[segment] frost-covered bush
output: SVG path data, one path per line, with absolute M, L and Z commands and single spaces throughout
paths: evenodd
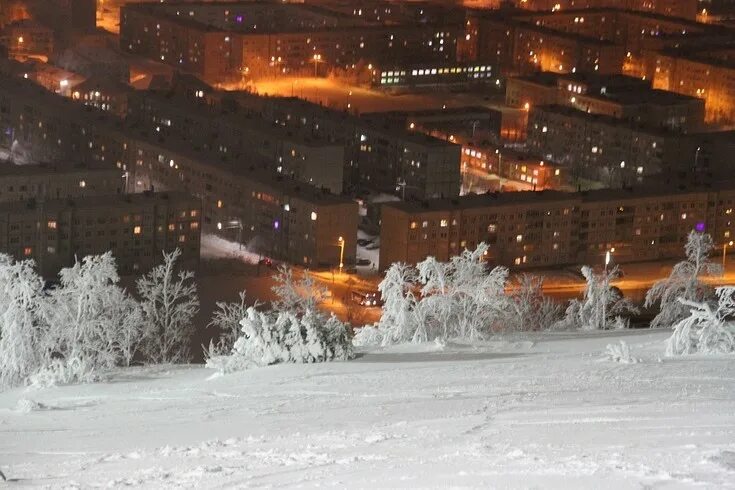
M 685 246 L 686 260 L 678 263 L 674 266 L 669 277 L 655 283 L 646 295 L 645 308 L 651 307 L 658 302 L 660 306 L 659 312 L 650 324 L 651 327 L 672 326 L 689 315 L 689 307 L 679 299 L 690 302 L 702 302 L 713 297 L 713 289 L 701 281 L 702 276 L 711 276 L 721 272 L 721 266 L 712 262 L 709 258 L 714 246 L 711 236 L 705 233 L 691 231 L 688 236 L 687 242 Z
M 361 346 L 378 342 L 382 345 L 410 342 L 416 343 L 436 339 L 460 338 L 472 341 L 483 337 L 501 326 L 508 310 L 508 303 L 504 291 L 509 270 L 499 266 L 487 272 L 483 259 L 488 249 L 486 244 L 482 243 L 473 251 L 467 250 L 445 262 L 440 262 L 431 256 L 413 268 L 403 263 L 395 263 L 391 265 L 379 287 L 384 303 L 381 318 L 372 330 L 364 326 L 358 334 L 357 341 Z
M 213 328 L 218 330 L 219 336 L 218 341 L 210 345 L 209 352 L 223 354 L 231 351 L 235 342 L 240 337 L 241 327 L 240 322 L 246 316 L 247 306 L 245 301 L 246 295 L 246 291 L 242 290 L 239 294 L 240 301 L 231 303 L 221 302 L 216 303 L 217 307 L 208 325 L 209 328 Z
M 606 358 L 611 361 L 626 364 L 634 364 L 639 362 L 639 360 L 632 356 L 630 348 L 626 342 L 621 340 L 616 344 L 608 344 L 606 348 Z
M 561 308 L 558 303 L 543 295 L 543 278 L 529 274 L 522 274 L 516 278 L 507 302 L 507 311 L 501 327 L 507 331 L 536 331 L 549 329 L 561 319 Z
M 704 354 L 718 354 L 735 352 L 735 290 L 735 286 L 716 288 L 716 301 L 697 302 L 681 299 L 682 305 L 689 309 L 689 315 L 674 326 L 674 332 L 667 342 L 666 354 L 670 356 L 699 353 Z
M 612 287 L 612 281 L 619 277 L 619 271 L 617 267 L 597 275 L 589 266 L 583 266 L 581 271 L 586 281 L 584 293 L 582 300 L 575 299 L 571 301 L 565 313 L 565 317 L 557 324 L 556 328 L 591 330 L 626 328 L 629 322 L 621 315 L 628 314 L 635 314 L 638 310 L 628 299 L 624 298 L 617 288 Z
M 30 260 L 16 262 L 9 256 L 0 253 L 0 388 L 14 386 L 22 383 L 42 366 L 44 359 L 42 344 L 46 331 L 41 318 L 39 306 L 43 298 L 43 282 L 36 272 L 34 262 Z
M 275 290 L 279 297 L 270 311 L 259 311 L 254 307 L 248 307 L 240 323 L 242 334 L 235 342 L 230 355 L 211 355 L 207 360 L 207 367 L 215 369 L 222 374 L 249 368 L 282 363 L 309 363 L 351 359 L 353 355 L 350 328 L 333 315 L 328 316 L 317 309 L 317 302 L 314 298 L 319 296 L 321 290 L 307 272 L 301 280 L 295 281 L 291 269 L 280 269 Z
M 138 279 L 137 290 L 141 303 L 143 321 L 144 353 L 147 360 L 157 363 L 186 362 L 190 357 L 190 343 L 194 330 L 193 319 L 200 307 L 193 273 L 189 271 L 176 271 L 176 263 L 181 254 L 178 248 L 172 252 L 163 254 L 163 263 L 153 268 L 150 272 Z
M 43 302 L 41 309 L 47 328 L 43 346 L 45 354 L 55 356 L 45 360 L 44 369 L 35 377 L 47 379 L 56 376 L 56 380 L 43 381 L 49 384 L 93 381 L 98 370 L 106 370 L 118 365 L 128 365 L 135 354 L 141 337 L 141 314 L 137 302 L 128 296 L 124 290 L 117 285 L 119 278 L 114 257 L 108 252 L 102 255 L 88 256 L 71 267 L 62 269 L 59 274 L 60 281 L 58 286 L 51 290 Z

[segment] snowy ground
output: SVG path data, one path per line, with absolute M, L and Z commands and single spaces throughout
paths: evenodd
M 209 380 L 212 372 L 199 367 L 129 369 L 102 384 L 53 388 L 41 391 L 18 389 L 0 394 L 0 467 L 11 480 L 7 487 L 91 488 L 99 486 L 157 488 L 305 487 L 370 488 L 383 487 L 444 488 L 735 488 L 735 357 L 659 359 L 668 331 L 629 331 L 597 334 L 548 334 L 488 343 L 476 349 L 450 345 L 442 349 L 432 344 L 368 353 L 349 363 L 275 366 Z M 640 364 L 620 364 L 602 359 L 606 345 L 625 337 Z

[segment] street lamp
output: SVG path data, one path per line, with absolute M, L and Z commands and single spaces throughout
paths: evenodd
M 722 264 L 723 274 L 724 276 L 726 261 L 726 251 L 728 246 L 732 247 L 734 243 L 732 240 L 723 244 L 723 251 Z
M 240 219 L 236 219 L 228 222 L 224 224 L 221 222 L 217 223 L 217 230 L 237 229 L 238 231 L 237 236 L 237 240 L 239 245 L 239 249 L 242 250 L 242 235 L 243 227 L 242 223 Z
M 339 236 L 338 241 L 340 249 L 340 253 L 339 270 L 340 274 L 342 273 L 344 264 L 343 262 L 345 241 L 342 236 Z
M 599 327 L 604 329 L 606 321 L 606 311 L 607 295 L 603 293 L 602 298 L 603 303 L 602 308 L 602 323 Z M 611 260 L 611 250 L 608 250 L 605 255 L 604 275 L 604 279 L 607 283 L 608 280 L 607 275 L 607 270 Z
M 322 58 L 323 57 L 319 54 L 314 54 L 313 57 L 314 65 L 315 69 L 314 76 L 317 77 L 318 75 L 318 63 L 321 62 Z

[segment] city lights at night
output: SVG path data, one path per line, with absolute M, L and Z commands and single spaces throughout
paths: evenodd
M 722 0 L 0 0 L 0 419 L 0 487 L 67 488 L 307 488 L 731 488 L 735 469 L 735 247 L 735 4 Z

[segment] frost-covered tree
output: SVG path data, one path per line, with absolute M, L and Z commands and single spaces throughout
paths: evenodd
M 217 302 L 215 311 L 207 327 L 219 330 L 219 340 L 215 346 L 216 352 L 223 353 L 230 352 L 233 347 L 235 342 L 240 335 L 241 329 L 240 321 L 245 317 L 248 308 L 246 304 L 246 291 L 244 290 L 239 293 L 239 301 L 230 303 L 224 302 Z M 256 301 L 256 308 L 258 304 Z
M 0 387 L 14 386 L 22 383 L 42 366 L 44 355 L 41 346 L 45 329 L 40 319 L 39 306 L 43 296 L 43 282 L 36 272 L 34 262 L 30 260 L 14 262 L 8 255 L 0 254 Z
M 530 274 L 523 274 L 516 277 L 513 282 L 507 304 L 507 313 L 504 319 L 503 328 L 510 331 L 535 331 L 549 329 L 561 319 L 561 308 L 559 304 L 543 294 L 543 278 Z
M 595 330 L 626 327 L 627 323 L 621 315 L 628 313 L 636 313 L 638 309 L 627 299 L 622 297 L 618 289 L 613 287 L 611 283 L 619 277 L 619 268 L 615 267 L 598 275 L 588 266 L 583 266 L 581 270 L 586 282 L 583 298 L 581 301 L 576 299 L 571 301 L 565 313 L 565 318 L 560 322 L 559 327 L 587 330 Z
M 392 264 L 379 287 L 384 302 L 381 320 L 374 326 L 367 326 L 358 330 L 355 339 L 356 345 L 372 345 L 379 341 L 383 345 L 405 342 L 423 342 L 434 339 L 462 338 L 468 340 L 475 340 L 496 329 L 507 311 L 507 299 L 503 291 L 508 273 L 505 267 L 497 267 L 488 272 L 483 259 L 487 251 L 487 244 L 481 243 L 474 251 L 467 250 L 443 263 L 430 256 L 414 268 L 400 263 Z
M 689 315 L 689 306 L 678 299 L 688 302 L 702 302 L 712 297 L 712 289 L 702 282 L 702 277 L 721 273 L 721 267 L 717 264 L 713 263 L 709 258 L 714 246 L 712 238 L 709 234 L 690 231 L 685 248 L 686 260 L 678 263 L 674 266 L 669 277 L 655 283 L 646 295 L 645 304 L 646 309 L 660 302 L 660 310 L 651 323 L 651 327 L 672 326 Z
M 137 280 L 137 290 L 141 303 L 145 342 L 144 347 L 147 360 L 157 363 L 182 362 L 189 360 L 190 354 L 189 346 L 194 330 L 192 321 L 199 309 L 199 302 L 193 273 L 189 271 L 176 271 L 176 263 L 182 252 L 177 249 L 169 253 L 163 252 L 164 262 Z
M 66 370 L 65 381 L 91 381 L 99 369 L 108 369 L 119 364 L 129 364 L 135 353 L 141 331 L 141 315 L 137 304 L 118 284 L 119 278 L 115 261 L 111 252 L 101 255 L 87 256 L 81 262 L 77 261 L 72 267 L 64 268 L 59 273 L 60 283 L 49 294 L 41 309 L 48 328 L 46 351 L 56 356 L 57 369 Z
M 293 269 L 282 264 L 278 269 L 278 273 L 273 277 L 276 283 L 272 289 L 277 298 L 273 303 L 273 310 L 293 312 L 298 315 L 304 314 L 305 312 L 315 310 L 320 303 L 326 298 L 327 294 L 326 288 L 319 286 L 308 270 L 304 271 L 301 279 L 294 278 Z
M 716 301 L 707 301 L 699 302 L 683 299 L 679 300 L 682 305 L 689 310 L 689 315 L 678 322 L 674 327 L 674 332 L 667 342 L 666 354 L 670 356 L 698 353 L 705 354 L 718 354 L 735 352 L 735 286 L 716 288 Z
M 384 278 L 379 285 L 378 289 L 382 296 L 383 305 L 381 317 L 377 325 L 378 331 L 383 333 L 380 338 L 383 345 L 411 341 L 415 341 L 426 335 L 417 328 L 417 320 L 415 310 L 417 301 L 413 289 L 417 276 L 416 270 L 404 263 L 393 263 L 386 273 Z
M 446 339 L 450 337 L 455 337 L 476 340 L 492 329 L 507 307 L 504 289 L 509 271 L 503 267 L 496 267 L 487 273 L 483 259 L 489 246 L 482 242 L 474 251 L 466 250 L 459 255 L 452 257 L 448 263 L 440 263 L 431 256 L 417 265 L 422 298 L 419 307 L 427 333 L 432 338 Z M 429 339 L 425 336 L 417 340 L 425 341 Z
M 278 275 L 277 286 L 273 288 L 278 297 L 270 311 L 259 311 L 254 307 L 246 308 L 245 315 L 241 320 L 242 334 L 235 342 L 230 355 L 209 355 L 206 366 L 216 369 L 221 373 L 231 372 L 255 366 L 263 366 L 280 363 L 309 363 L 351 359 L 353 355 L 350 330 L 348 326 L 332 315 L 327 316 L 316 308 L 323 295 L 324 289 L 317 285 L 311 276 L 307 274 L 299 281 L 293 280 L 293 272 L 287 268 L 281 268 Z

